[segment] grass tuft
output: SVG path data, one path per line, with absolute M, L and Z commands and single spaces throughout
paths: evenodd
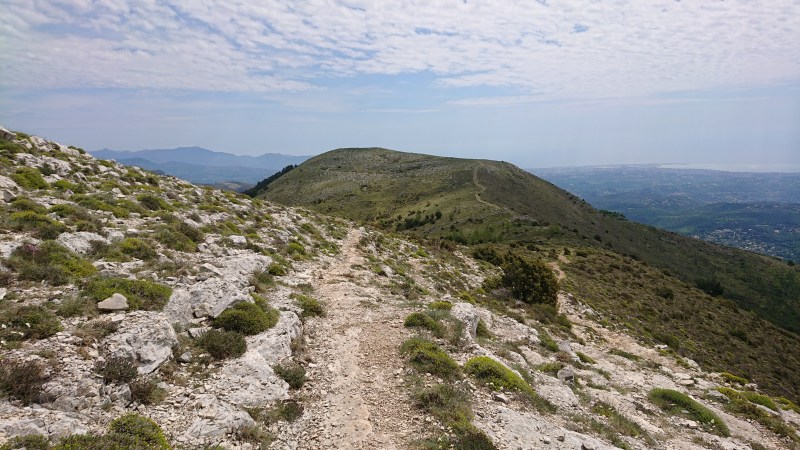
M 668 389 L 655 388 L 650 391 L 648 395 L 650 401 L 664 410 L 676 415 L 682 413 L 682 411 L 687 411 L 689 417 L 704 425 L 712 432 L 720 436 L 726 437 L 730 436 L 730 430 L 721 418 L 712 411 L 691 398 L 687 395 L 674 390 Z

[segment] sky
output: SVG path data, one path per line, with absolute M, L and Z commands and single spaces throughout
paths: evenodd
M 663 163 L 800 171 L 800 0 L 494 0 L 386 0 L 181 0 L 3 0 L 0 12 L 0 125 L 91 150 L 106 148 L 129 150 L 197 145 L 214 150 L 255 155 L 269 152 L 310 155 L 341 147 L 380 147 L 439 155 L 506 160 L 525 168 L 612 164 Z

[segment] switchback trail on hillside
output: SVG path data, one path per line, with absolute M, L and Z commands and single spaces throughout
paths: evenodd
M 403 362 L 398 352 L 400 345 L 410 334 L 403 326 L 403 320 L 408 311 L 388 292 L 370 283 L 376 276 L 364 266 L 365 259 L 358 244 L 363 232 L 358 229 L 351 229 L 335 262 L 326 268 L 314 267 L 309 268 L 315 296 L 325 304 L 327 316 L 306 321 L 306 347 L 303 354 L 308 364 L 309 380 L 298 394 L 306 408 L 303 416 L 278 434 L 278 440 L 271 448 L 403 449 L 412 447 L 412 440 L 420 437 L 423 421 L 403 383 Z

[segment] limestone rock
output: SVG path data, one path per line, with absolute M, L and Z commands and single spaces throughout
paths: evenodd
M 2 189 L 4 190 L 0 191 L 0 195 L 5 203 L 9 203 L 13 201 L 16 197 L 16 195 L 9 190 L 7 189 Z
M 16 136 L 16 134 L 12 132 L 1 126 L 0 127 L 0 140 L 7 141 L 13 140 Z
M 564 367 L 558 371 L 557 376 L 560 381 L 570 384 L 574 383 L 574 377 L 575 377 L 573 369 L 569 367 Z
M 115 292 L 113 295 L 98 303 L 97 304 L 97 308 L 102 311 L 116 312 L 117 311 L 127 310 L 128 308 L 127 298 L 121 294 Z
M 234 246 L 241 247 L 245 247 L 247 244 L 247 240 L 245 236 L 237 235 L 230 235 L 228 237 L 230 241 Z
M 0 188 L 8 190 L 12 192 L 20 192 L 20 187 L 11 178 L 4 176 L 0 175 Z
M 451 310 L 451 315 L 464 324 L 465 328 L 465 332 L 470 338 L 474 339 L 476 335 L 477 326 L 481 316 L 475 307 L 471 304 L 463 302 L 459 302 L 454 304 Z
M 117 354 L 134 358 L 139 364 L 138 370 L 140 374 L 149 374 L 172 356 L 172 346 L 178 343 L 176 334 L 171 324 L 162 313 L 147 311 L 135 311 L 125 316 L 125 320 L 121 322 L 119 330 L 108 338 L 105 343 L 107 354 Z
M 196 418 L 178 440 L 193 443 L 208 442 L 213 439 L 223 439 L 229 433 L 243 426 L 255 426 L 253 419 L 245 412 L 228 403 L 221 402 L 214 396 L 210 394 L 203 394 L 198 396 L 192 406 L 197 409 Z
M 56 240 L 60 244 L 72 251 L 81 254 L 86 254 L 91 249 L 92 241 L 98 241 L 109 245 L 109 240 L 98 234 L 90 232 L 69 232 L 67 233 L 61 233 Z

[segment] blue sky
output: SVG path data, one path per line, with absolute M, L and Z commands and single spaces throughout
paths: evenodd
M 282 1 L 214 0 L 172 2 L 168 0 L 5 0 L 0 19 L 0 125 L 86 148 L 141 149 L 196 145 L 237 154 L 285 153 L 309 155 L 344 146 L 375 146 L 443 155 L 506 160 L 525 167 L 635 163 L 681 163 L 800 171 L 800 2 L 795 0 L 685 1 L 610 0 L 398 1 L 335 0 Z

